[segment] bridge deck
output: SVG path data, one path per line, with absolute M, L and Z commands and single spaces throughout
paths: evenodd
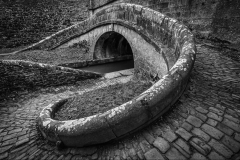
M 54 50 L 50 51 L 36 50 L 26 51 L 11 55 L 1 56 L 1 59 L 9 60 L 7 59 L 16 60 L 24 60 L 29 61 L 42 63 L 46 63 L 56 65 L 68 63 L 72 63 L 82 61 L 88 59 L 84 56 L 86 56 L 85 52 L 86 52 L 84 48 L 83 47 L 81 48 L 67 48 Z
M 36 118 L 43 107 L 60 98 L 64 98 L 78 93 L 80 88 L 76 86 L 64 86 L 56 88 L 50 88 L 31 93 L 31 92 L 20 93 L 1 103 L 0 112 L 0 159 L 12 159 L 16 158 L 23 159 L 79 159 L 83 158 L 96 159 L 114 158 L 121 159 L 143 159 L 141 158 L 151 159 L 164 157 L 170 159 L 188 159 L 191 157 L 194 159 L 206 158 L 213 159 L 220 159 L 233 158 L 240 149 L 240 107 L 239 103 L 240 99 L 240 88 L 239 84 L 240 80 L 240 62 L 227 57 L 219 51 L 207 48 L 203 46 L 198 46 L 198 50 L 197 57 L 188 88 L 171 110 L 148 127 L 119 141 L 101 145 L 78 149 L 71 148 L 59 150 L 52 146 L 43 142 L 36 128 Z

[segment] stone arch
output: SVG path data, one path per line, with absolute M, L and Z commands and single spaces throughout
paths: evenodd
M 133 56 L 133 53 L 132 48 L 130 44 L 127 40 L 122 34 L 112 31 L 102 34 L 99 38 L 98 38 L 94 46 L 93 57 L 93 59 L 101 59 L 119 57 L 127 55 L 132 56 Z

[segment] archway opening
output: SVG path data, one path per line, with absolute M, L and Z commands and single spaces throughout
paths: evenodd
M 113 32 L 108 32 L 102 35 L 98 40 L 95 46 L 94 54 L 93 55 L 93 59 L 101 59 L 117 57 L 121 57 L 129 55 L 129 56 L 133 56 L 132 50 L 130 45 L 126 39 L 127 38 L 123 37 L 121 34 L 111 31 Z
M 97 64 L 99 65 L 89 66 L 81 69 L 98 72 L 101 73 L 107 73 L 112 72 L 129 69 L 134 68 L 134 66 L 133 53 L 130 45 L 126 39 L 126 38 L 121 35 L 121 34 L 111 31 L 111 32 L 104 33 L 97 41 L 94 49 L 93 58 L 94 61 L 98 61 L 102 62 Z

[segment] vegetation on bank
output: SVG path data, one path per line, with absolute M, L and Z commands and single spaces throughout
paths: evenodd
M 67 27 L 72 24 L 82 20 L 86 19 L 88 15 L 87 8 L 87 0 L 82 0 L 78 1 L 72 0 L 0 0 L 0 49 L 5 48 L 11 48 L 15 47 L 24 46 L 34 43 L 55 32 Z

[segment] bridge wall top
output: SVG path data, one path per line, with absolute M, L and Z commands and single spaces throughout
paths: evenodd
M 89 0 L 89 4 L 88 8 L 89 10 L 93 10 L 103 6 L 109 3 L 116 1 L 117 0 Z

